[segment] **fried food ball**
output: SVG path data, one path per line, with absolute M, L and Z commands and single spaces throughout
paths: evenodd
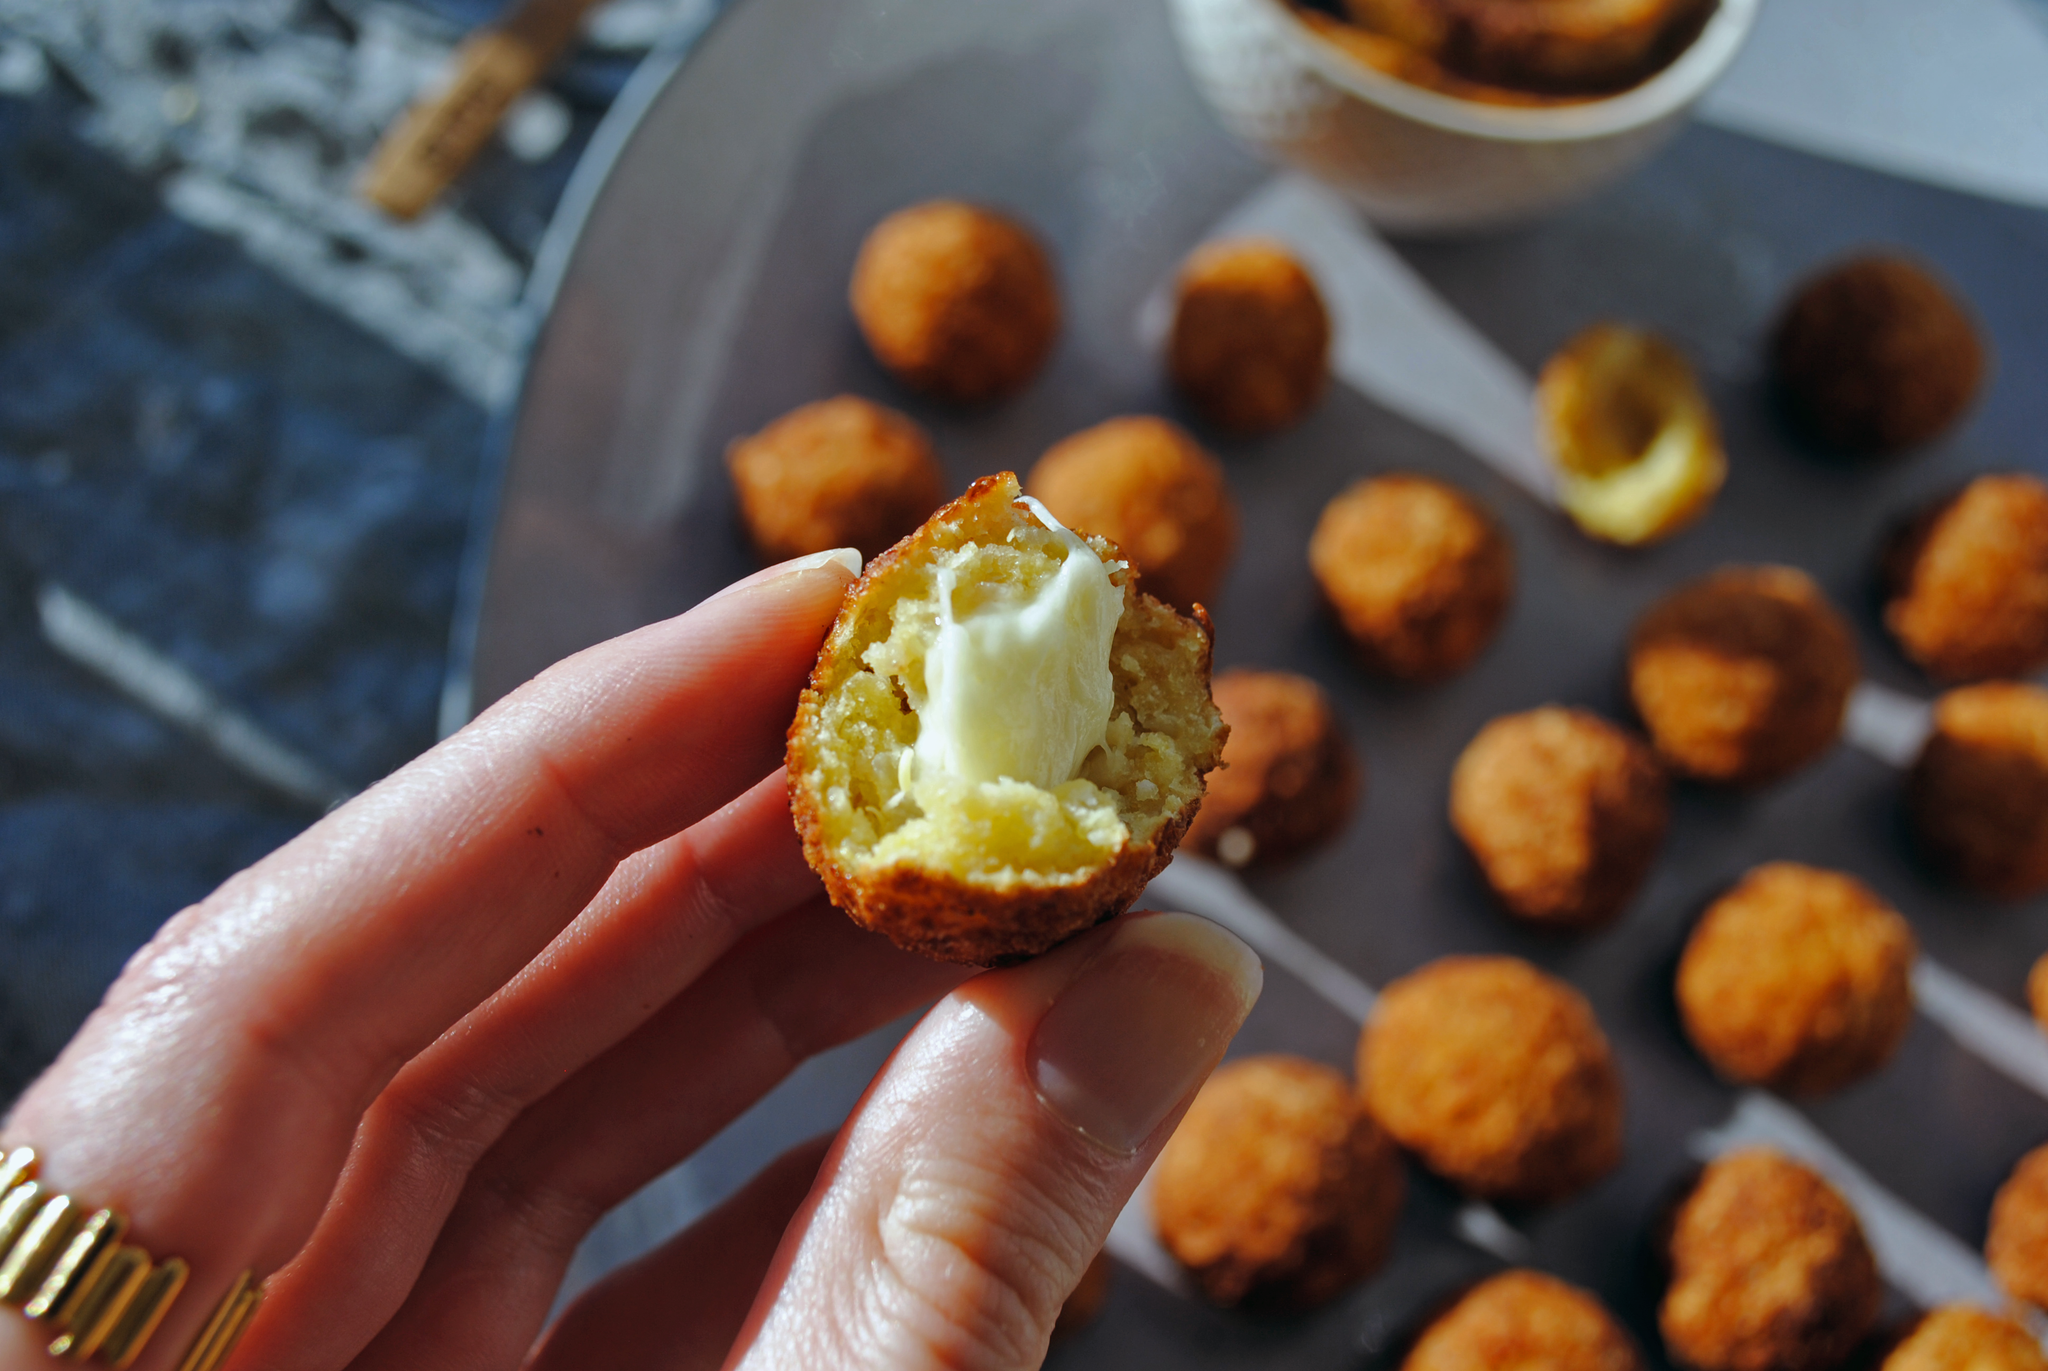
M 1876 1070 L 1891 1058 L 1912 1022 L 1913 1000 L 1910 977 L 1918 946 L 1907 922 L 1858 880 L 1787 861 L 1758 866 L 1711 906 L 1691 934 L 1677 970 L 1677 999 L 1688 1038 L 1724 1078 L 1796 1094 L 1816 1094 L 1838 1089 Z
M 1237 867 L 1280 860 L 1327 840 L 1342 828 L 1355 804 L 1361 781 L 1359 765 L 1322 689 L 1308 678 L 1284 672 L 1236 669 L 1215 678 L 1212 695 L 1230 733 L 1222 753 L 1223 767 L 1212 775 L 1202 809 L 1184 841 L 1188 848 Z
M 2048 690 L 2020 683 L 1990 682 L 1950 691 L 1934 703 L 1933 730 L 1906 779 L 1906 806 L 1909 820 L 1929 861 L 1964 886 L 1998 898 L 2021 899 L 2048 888 Z
M 1219 428 L 1245 434 L 1268 432 L 1291 425 L 1317 401 L 1325 386 L 1332 325 L 1313 278 L 1281 244 L 1264 239 L 1240 239 L 1207 244 L 1190 255 L 1180 273 L 1168 354 L 1169 373 L 1175 386 L 1202 417 Z
M 1578 335 L 1544 365 L 1536 390 L 1538 436 L 1557 474 L 1560 504 L 1589 536 L 1623 545 L 1642 545 L 1667 537 L 1706 514 L 1725 479 L 1727 466 L 1715 416 L 1684 355 L 1664 339 L 1642 331 L 1611 323 L 1595 325 Z
M 1633 630 L 1628 666 L 1630 695 L 1661 756 L 1679 772 L 1707 781 L 1751 786 L 1780 778 L 1816 759 L 1834 743 L 1860 670 L 1851 630 L 1807 575 L 1788 566 L 1726 567 L 1684 586 L 1653 605 Z
M 1962 1303 L 1940 1307 L 1922 1318 L 1886 1358 L 1879 1371 L 2048 1371 L 2048 1357 L 2030 1332 L 2015 1320 Z
M 1084 1272 L 1079 1283 L 1063 1304 L 1052 1330 L 1052 1337 L 1056 1340 L 1073 1336 L 1097 1319 L 1107 1301 L 1113 1278 L 1113 1264 L 1106 1251 L 1099 1251 Z
M 2048 1308 L 2048 1144 L 2026 1153 L 1994 1197 L 1985 1249 L 1985 1259 L 1998 1283 L 2013 1297 L 2038 1307 Z
M 1586 1000 L 1575 989 L 1517 958 L 1453 956 L 1439 959 L 1387 986 L 1362 1034 L 1357 1062 L 1361 1088 L 1375 1118 L 1433 1171 L 1476 1196 L 1534 1203 L 1560 1199 L 1591 1184 L 1619 1164 L 1623 1117 L 1621 1082 L 1610 1049 Z
M 1346 6 L 1356 23 L 1399 40 L 1468 79 L 1535 91 L 1587 95 L 1613 92 L 1635 85 L 1670 62 L 1695 36 L 1712 5 L 1705 0 L 1346 0 Z
M 1450 822 L 1475 858 L 1497 898 L 1514 915 L 1537 925 L 1587 929 L 1613 920 L 1632 897 L 1653 864 L 1668 825 L 1667 775 L 1649 748 L 1635 736 L 1586 711 L 1548 706 L 1492 720 L 1466 747 L 1451 773 Z
M 1071 528 L 1109 538 L 1138 570 L 1143 588 L 1185 613 L 1213 598 L 1232 561 L 1238 541 L 1237 514 L 1221 465 L 1178 426 L 1152 416 L 1115 418 L 1071 436 L 1050 448 L 1029 473 L 1026 489 Z
M 1058 334 L 1061 312 L 1058 285 L 1048 256 L 1029 230 L 1011 218 L 982 207 L 942 199 L 908 207 L 885 218 L 867 235 L 857 258 L 850 285 L 850 303 L 859 328 L 877 359 L 905 384 L 945 400 L 973 404 L 998 399 L 1020 390 L 1041 368 Z
M 2027 980 L 2026 991 L 2029 1006 L 2033 1016 L 2044 1032 L 2048 1032 L 2048 954 L 2044 954 L 2033 963 Z
M 787 758 L 792 809 L 808 860 L 841 910 L 904 947 L 944 960 L 986 965 L 1021 960 L 1122 911 L 1167 862 L 1200 803 L 1204 775 L 1218 763 L 1225 730 L 1209 694 L 1210 638 L 1205 617 L 1189 620 L 1137 589 L 1107 542 L 1081 540 L 1022 494 L 1013 474 L 983 478 L 872 565 L 848 593 L 790 727 Z
M 1840 1364 L 1871 1329 L 1881 1308 L 1882 1289 L 1875 1263 L 1855 1213 L 1824 1179 L 1811 1170 L 1766 1148 L 1732 1151 L 1707 1166 L 1674 1217 L 1668 1250 L 1671 1278 L 1659 1312 L 1660 1331 L 1674 1360 L 1697 1371 L 1825 1371 Z
M 1462 670 L 1490 642 L 1505 613 L 1513 587 L 1513 552 L 1504 534 L 1472 500 L 1449 485 L 1422 476 L 1399 474 L 1359 481 L 1327 504 L 1309 543 L 1309 563 L 1325 595 L 1367 667 L 1406 681 L 1434 681 Z
M 1776 381 L 1795 417 L 1822 443 L 1853 452 L 1888 452 L 1925 443 L 1955 422 L 1972 404 L 1988 369 L 1987 351 L 1975 322 L 1946 285 L 1926 268 L 1899 255 L 1871 254 L 1846 260 L 1809 278 L 1798 287 L 1777 323 L 1771 345 Z
M 2025 675 L 2048 662 L 2048 485 L 2030 475 L 1981 476 L 1913 521 L 1892 544 L 1884 561 L 1888 595 L 1883 618 L 1905 654 L 1932 676 L 1949 681 Z
M 866 557 L 874 557 L 911 531 L 944 502 L 944 475 L 922 430 L 905 416 L 857 397 L 844 395 L 798 407 L 753 435 L 734 440 L 726 457 L 749 539 L 763 560 L 770 563 L 840 547 L 855 547 Z
M 1429 1325 L 1409 1352 L 1402 1371 L 1641 1371 L 1642 1361 L 1632 1341 L 1593 1295 L 1536 1270 L 1508 1270 L 1475 1286 Z
M 1390 1246 L 1405 1194 L 1405 1175 L 1396 1149 L 1338 1072 L 1316 1063 L 1283 1054 L 1245 1058 L 1226 1064 L 1204 1085 L 1160 1157 L 1153 1174 L 1152 1204 L 1159 1238 L 1208 1299 L 1220 1305 L 1296 1312 L 1320 1305 L 1381 1267 Z

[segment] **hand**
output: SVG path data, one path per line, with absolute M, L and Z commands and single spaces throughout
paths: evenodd
M 1036 1366 L 1058 1308 L 1259 990 L 1257 961 L 1223 931 L 1181 914 L 1123 918 L 1022 967 L 976 976 L 900 952 L 830 908 L 800 854 L 778 765 L 793 704 L 851 575 L 843 562 L 814 557 L 763 572 L 682 615 L 591 649 L 545 672 L 457 734 L 176 917 L 135 957 L 60 1060 L 17 1103 L 0 1136 L 38 1149 L 47 1188 L 128 1212 L 131 1242 L 188 1261 L 193 1276 L 138 1367 L 170 1369 L 238 1271 L 269 1278 L 268 1297 L 232 1360 L 245 1368 L 972 1367 Z M 702 1222 L 594 1287 L 540 1336 L 568 1258 L 596 1218 L 709 1139 L 804 1059 L 943 995 L 875 1080 L 837 1139 L 791 1152 Z M 0 1308 L 0 1368 L 44 1367 L 52 1329 Z

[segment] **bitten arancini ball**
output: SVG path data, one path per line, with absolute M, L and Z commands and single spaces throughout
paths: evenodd
M 916 205 L 887 216 L 869 233 L 858 255 L 850 286 L 850 302 L 857 323 L 875 357 L 908 386 L 948 401 L 979 404 L 1020 390 L 1039 370 L 1057 338 L 1061 313 L 1058 286 L 1050 260 L 1036 238 L 1019 222 L 986 208 L 943 200 Z
M 1653 865 L 1669 821 L 1667 774 L 1647 745 L 1630 733 L 1586 711 L 1550 706 L 1498 718 L 1486 725 L 1461 754 L 1451 775 L 1450 821 L 1507 911 L 1533 924 L 1563 928 L 1593 928 L 1617 917 Z
M 2048 888 L 2048 689 L 2021 683 L 1991 682 L 1952 690 L 1935 701 L 1932 731 L 1906 780 L 1906 810 L 1921 849 L 1934 867 L 1971 889 L 1997 898 L 2021 899 Z
M 1066 531 L 1005 473 L 984 478 L 871 565 L 846 596 L 788 732 L 788 786 L 805 855 L 838 908 L 901 946 L 943 960 L 990 966 L 1026 958 L 1122 911 L 1166 863 L 1201 801 L 1204 775 L 1217 764 L 1225 731 L 1209 695 L 1209 636 L 1205 618 L 1187 619 L 1137 589 L 1111 545 Z
M 1360 1087 L 1375 1119 L 1434 1172 L 1476 1196 L 1534 1203 L 1562 1199 L 1609 1173 L 1621 1158 L 1623 1113 L 1622 1086 L 1610 1049 L 1586 1000 L 1575 989 L 1517 958 L 1452 956 L 1437 960 L 1385 988 L 1362 1035 L 1358 1059 Z
M 1185 613 L 1213 599 L 1234 555 L 1238 540 L 1237 515 L 1221 465 L 1178 426 L 1152 416 L 1116 418 L 1074 434 L 1050 448 L 1027 475 L 1026 490 L 1072 529 L 1109 538 L 1137 569 L 1143 589 Z
M 1860 670 L 1851 629 L 1808 576 L 1792 567 L 1727 567 L 1683 586 L 1652 606 L 1634 626 L 1627 669 L 1632 700 L 1660 755 L 1677 771 L 1705 781 L 1751 786 L 1775 780 L 1811 762 L 1833 745 Z
M 1769 1150 L 1759 1148 L 1730 1152 L 1707 1166 L 1675 1214 L 1667 1251 L 1671 1276 L 1659 1313 L 1660 1330 L 1673 1360 L 1696 1371 L 1828 1371 L 1842 1362 L 1874 1326 L 1884 1294 L 1874 1259 L 1854 1212 L 1820 1175 Z
M 1424 477 L 1398 474 L 1360 481 L 1331 500 L 1321 515 L 1307 550 L 1312 570 L 1339 621 L 1367 667 L 1405 681 L 1434 681 L 1463 669 L 1490 643 L 1506 611 L 1513 588 L 1513 553 L 1504 533 L 1473 501 L 1449 485 Z
M 1284 672 L 1235 669 L 1215 678 L 1212 694 L 1230 734 L 1224 746 L 1222 767 L 1211 775 L 1201 811 L 1184 840 L 1187 847 L 1235 867 L 1281 860 L 1328 839 L 1341 829 L 1352 812 L 1360 786 L 1361 770 L 1322 689 L 1308 678 Z
M 2016 1320 L 1962 1303 L 1940 1307 L 1922 1318 L 1885 1358 L 1879 1371 L 2048 1371 L 2048 1359 L 2035 1337 Z
M 726 458 L 749 539 L 763 560 L 771 563 L 839 547 L 853 547 L 871 559 L 917 527 L 945 500 L 943 473 L 922 430 L 905 416 L 857 397 L 844 395 L 794 409 L 757 433 L 732 442 Z
M 1204 1085 L 1161 1155 L 1153 1173 L 1152 1204 L 1159 1238 L 1209 1300 L 1221 1305 L 1296 1312 L 1320 1305 L 1379 1268 L 1388 1253 L 1405 1194 L 1405 1175 L 1396 1149 L 1336 1070 L 1299 1058 L 1271 1054 L 1227 1063 Z
M 1858 880 L 1786 861 L 1759 866 L 1709 908 L 1690 936 L 1677 972 L 1676 994 L 1687 1036 L 1721 1076 L 1793 1094 L 1817 1094 L 1840 1088 L 1874 1071 L 1891 1058 L 1910 1026 L 1914 1005 L 1910 977 L 1918 946 L 1907 922 Z
M 1315 403 L 1325 387 L 1331 330 L 1330 320 L 1313 278 L 1281 244 L 1263 239 L 1240 239 L 1207 244 L 1190 255 L 1179 275 L 1175 313 L 1168 348 L 1169 372 L 1175 386 L 1202 418 L 1222 429 L 1245 434 L 1273 431 L 1293 423 Z
M 2048 1308 L 2048 1144 L 2026 1153 L 1997 1193 L 1992 1204 L 1984 1257 L 1999 1285 L 2011 1296 L 2037 1307 Z
M 1853 452 L 1888 452 L 1924 443 L 1952 425 L 1973 402 L 1985 377 L 1989 357 L 1976 325 L 1948 287 L 1924 267 L 1900 256 L 1877 254 L 1847 260 L 1806 280 L 1796 289 L 1777 324 L 1770 348 L 1776 381 L 1790 409 L 1805 428 L 1827 445 Z
M 1599 1301 L 1587 1292 L 1538 1271 L 1518 1269 L 1501 1273 L 1473 1287 L 1427 1326 L 1408 1354 L 1401 1371 L 1641 1371 L 1642 1361 L 1634 1344 Z
M 1981 476 L 1913 521 L 1889 547 L 1884 566 L 1887 594 L 1884 621 L 1907 656 L 1936 679 L 1960 681 L 1995 676 L 2023 676 L 2048 663 L 2048 485 L 2030 475 Z

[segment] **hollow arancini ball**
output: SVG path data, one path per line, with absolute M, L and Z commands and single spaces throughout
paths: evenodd
M 1152 416 L 1114 418 L 1073 435 L 1050 448 L 1027 475 L 1026 490 L 1071 528 L 1109 538 L 1138 570 L 1143 589 L 1186 613 L 1213 599 L 1235 553 L 1239 532 L 1235 507 L 1220 463 L 1178 426 Z
M 1634 1343 L 1593 1295 L 1534 1270 L 1509 1270 L 1475 1285 L 1429 1324 L 1410 1350 L 1401 1371 L 1640 1371 L 1642 1361 Z
M 1936 1309 L 1920 1319 L 1884 1360 L 1879 1371 L 2048 1371 L 2048 1358 L 2032 1334 L 2016 1320 L 1965 1304 L 1952 1304 Z
M 1758 866 L 1711 906 L 1691 934 L 1677 970 L 1676 996 L 1688 1038 L 1724 1078 L 1795 1094 L 1817 1094 L 1840 1088 L 1879 1068 L 1892 1057 L 1912 1022 L 1913 1000 L 1910 977 L 1918 946 L 1907 922 L 1858 880 L 1841 874 L 1785 861 Z
M 1437 960 L 1385 987 L 1361 1037 L 1358 1058 L 1359 1085 L 1376 1120 L 1433 1171 L 1475 1196 L 1532 1203 L 1557 1200 L 1584 1188 L 1619 1164 L 1622 1144 L 1622 1086 L 1610 1049 L 1586 1000 L 1575 989 L 1516 957 L 1452 956 Z
M 1853 452 L 1888 452 L 1925 443 L 1955 422 L 1975 399 L 1988 369 L 1988 353 L 1976 324 L 1948 287 L 1924 266 L 1894 254 L 1871 254 L 1844 261 L 1807 279 L 1796 289 L 1776 326 L 1770 347 L 1777 384 L 1797 420 L 1824 444 Z
M 1586 711 L 1548 706 L 1491 720 L 1467 746 L 1451 773 L 1450 820 L 1480 867 L 1494 893 L 1510 913 L 1535 925 L 1587 929 L 1613 920 L 1632 897 L 1653 864 L 1669 822 L 1666 772 L 1647 745 L 1626 731 Z
M 766 563 L 841 547 L 856 547 L 866 559 L 875 557 L 920 525 L 945 499 L 943 473 L 922 430 L 906 416 L 854 396 L 844 395 L 798 407 L 754 434 L 733 441 L 726 456 L 749 540 Z
M 1189 256 L 1178 278 L 1175 313 L 1168 348 L 1169 373 L 1178 390 L 1204 419 L 1222 429 L 1245 434 L 1269 432 L 1292 424 L 1316 402 L 1326 385 L 1331 322 L 1313 278 L 1281 244 L 1263 239 L 1239 239 L 1206 244 Z
M 1906 811 L 1923 853 L 1934 866 L 1969 888 L 1997 898 L 2021 899 L 2048 888 L 2048 690 L 2024 683 L 1990 682 L 1949 691 L 1934 703 L 1932 731 L 1906 780 Z
M 1328 502 L 1307 549 L 1312 572 L 1367 667 L 1402 680 L 1422 682 L 1442 679 L 1466 667 L 1493 638 L 1512 596 L 1513 552 L 1502 530 L 1469 497 L 1445 483 L 1417 475 L 1397 474 L 1359 481 Z
M 1675 1214 L 1667 1250 L 1672 1275 L 1658 1314 L 1662 1335 L 1673 1360 L 1696 1371 L 1825 1371 L 1840 1364 L 1875 1325 L 1883 1293 L 1875 1262 L 1855 1213 L 1824 1179 L 1806 1167 L 1764 1148 L 1734 1151 L 1709 1164 Z
M 1652 606 L 1638 621 L 1632 633 L 1628 665 L 1629 693 L 1660 755 L 1679 772 L 1710 782 L 1752 786 L 1777 779 L 1816 759 L 1834 743 L 1860 670 L 1851 629 L 1808 576 L 1788 566 L 1726 567 L 1681 587 Z
M 1183 844 L 1234 867 L 1281 860 L 1326 840 L 1341 829 L 1354 807 L 1361 781 L 1360 767 L 1322 689 L 1310 679 L 1287 672 L 1234 669 L 1215 677 L 1211 693 L 1229 733 L 1223 749 L 1222 766 L 1211 775 L 1204 802 Z
M 1225 1305 L 1299 1311 L 1323 1303 L 1378 1269 L 1388 1252 L 1405 1193 L 1405 1175 L 1396 1149 L 1336 1070 L 1300 1058 L 1274 1054 L 1241 1059 L 1222 1066 L 1203 1087 L 1159 1157 L 1153 1175 L 1152 1203 L 1159 1239 L 1211 1301 Z
M 2037 1307 L 2048 1308 L 2048 1144 L 2026 1153 L 1997 1193 L 1992 1204 L 1984 1257 L 1998 1283 L 2008 1294 Z
M 891 213 L 870 231 L 859 252 L 850 283 L 850 303 L 859 328 L 877 359 L 907 385 L 945 400 L 971 404 L 999 399 L 1021 389 L 1039 370 L 1057 338 L 1061 313 L 1058 284 L 1049 257 L 1031 232 L 1018 222 L 991 209 L 940 199 Z
M 1888 594 L 1883 619 L 1906 655 L 1934 678 L 1955 681 L 2028 674 L 2048 661 L 2048 485 L 2028 474 L 1984 475 L 1915 519 L 1891 545 L 1883 562 Z

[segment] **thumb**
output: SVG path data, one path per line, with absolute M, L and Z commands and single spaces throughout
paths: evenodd
M 980 975 L 939 1003 L 897 1050 L 841 1134 L 783 1242 L 728 1365 L 747 1368 L 1006 1369 L 1039 1366 L 1058 1312 L 1200 1084 L 1214 1067 L 1258 995 L 1263 974 L 1253 953 L 1223 929 L 1187 914 L 1131 915 L 1024 966 Z

